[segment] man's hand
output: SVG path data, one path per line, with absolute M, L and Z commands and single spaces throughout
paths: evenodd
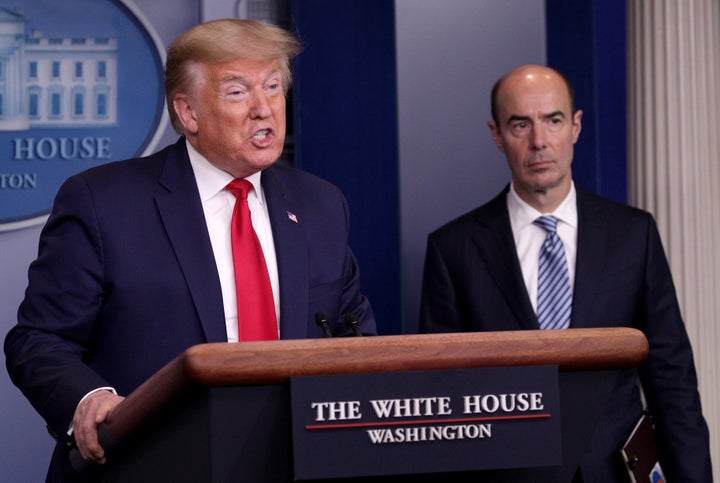
M 101 464 L 105 464 L 105 450 L 99 445 L 98 437 L 97 426 L 105 420 L 110 411 L 120 403 L 124 398 L 106 390 L 102 390 L 91 394 L 84 399 L 77 407 L 73 419 L 73 432 L 76 444 L 83 458 L 86 460 Z

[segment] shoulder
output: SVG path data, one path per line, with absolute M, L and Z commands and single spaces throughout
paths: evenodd
M 654 218 L 651 213 L 645 210 L 615 201 L 585 190 L 581 188 L 577 188 L 577 195 L 578 213 L 580 217 L 604 219 L 614 225 L 635 224 L 639 223 L 646 224 L 654 224 Z
M 319 189 L 327 189 L 338 190 L 336 186 L 328 181 L 318 176 L 298 168 L 279 162 L 277 162 L 263 172 L 263 176 L 267 175 L 276 177 L 284 183 L 290 186 L 294 185 L 309 186 L 315 187 Z
M 147 156 L 126 159 L 115 161 L 89 168 L 80 172 L 74 176 L 92 180 L 113 179 L 119 176 L 145 174 L 159 171 L 166 160 L 178 151 L 174 146 L 168 146 L 161 150 Z
M 262 181 L 264 188 L 278 191 L 287 198 L 301 200 L 312 200 L 316 201 L 328 198 L 340 199 L 344 200 L 344 196 L 340 188 L 328 181 L 323 179 L 318 176 L 294 167 L 287 165 L 277 163 L 263 171 Z
M 61 192 L 76 189 L 81 186 L 91 191 L 97 191 L 109 194 L 136 194 L 146 189 L 155 191 L 158 181 L 169 162 L 179 166 L 175 169 L 187 171 L 188 175 L 192 173 L 188 160 L 185 167 L 180 166 L 183 159 L 187 159 L 187 154 L 183 147 L 178 144 L 174 144 L 148 156 L 133 158 L 111 162 L 84 170 L 68 178 L 60 189 Z
M 450 238 L 466 236 L 469 231 L 475 232 L 487 229 L 496 229 L 506 224 L 509 228 L 509 218 L 507 212 L 506 197 L 507 189 L 503 191 L 486 203 L 467 212 L 447 222 L 432 232 L 430 236 L 433 238 Z
M 662 243 L 658 227 L 653 215 L 648 211 L 616 202 L 588 192 L 578 191 L 578 244 L 592 243 L 591 239 L 606 240 L 610 246 L 622 247 L 626 250 L 635 252 L 641 247 L 661 247 Z

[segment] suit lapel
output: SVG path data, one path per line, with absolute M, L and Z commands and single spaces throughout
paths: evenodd
M 608 252 L 607 223 L 602 209 L 589 194 L 577 189 L 578 219 L 577 252 L 572 311 L 571 327 L 588 327 L 593 326 L 593 308 L 595 300 L 595 286 L 593 281 L 599 279 L 606 262 Z
M 537 318 L 530 302 L 524 282 L 516 251 L 506 203 L 506 189 L 502 193 L 476 212 L 477 230 L 472 238 L 483 259 L 490 275 L 495 282 L 506 303 L 515 317 L 519 329 L 538 329 Z
M 221 290 L 214 257 L 208 233 L 201 202 L 183 138 L 169 150 L 163 171 L 158 181 L 167 191 L 156 196 L 156 203 L 165 228 L 182 270 L 208 342 L 223 342 L 227 339 Z
M 309 290 L 307 249 L 303 213 L 299 205 L 284 186 L 282 180 L 282 174 L 279 169 L 271 167 L 264 171 L 261 178 L 268 209 L 276 253 L 280 288 L 280 339 L 308 338 L 306 318 L 309 308 L 308 294 Z

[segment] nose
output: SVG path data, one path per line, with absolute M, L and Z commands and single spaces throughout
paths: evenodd
M 252 119 L 263 119 L 271 116 L 272 112 L 267 97 L 267 95 L 261 87 L 252 91 L 250 102 L 250 115 Z
M 546 135 L 545 130 L 542 124 L 534 125 L 531 132 L 531 145 L 532 149 L 537 150 L 543 149 L 547 146 Z

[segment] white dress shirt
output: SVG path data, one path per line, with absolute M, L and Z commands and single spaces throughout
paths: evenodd
M 186 141 L 187 148 L 200 196 L 210 239 L 221 285 L 227 335 L 229 342 L 238 342 L 237 307 L 230 229 L 232 215 L 236 199 L 225 187 L 234 179 L 230 174 L 218 168 L 212 164 Z M 252 224 L 262 248 L 272 288 L 279 333 L 280 308 L 279 301 L 279 280 L 273 236 L 266 202 L 261 182 L 261 171 L 246 178 L 255 187 L 248 195 L 248 204 L 251 212 Z
M 540 251 L 547 235 L 546 231 L 532 222 L 541 215 L 552 215 L 558 218 L 557 233 L 564 245 L 567 263 L 571 289 L 574 287 L 574 282 L 577 248 L 577 212 L 576 193 L 573 182 L 570 192 L 565 199 L 553 213 L 541 213 L 521 199 L 511 183 L 510 189 L 507 195 L 507 203 L 513 235 L 525 285 L 534 310 L 537 311 L 537 299 L 538 283 L 537 279 Z
M 215 167 L 186 141 L 187 148 L 200 196 L 220 281 L 228 342 L 238 342 L 237 307 L 230 227 L 236 197 L 224 188 L 234 179 L 230 174 Z M 248 194 L 248 203 L 251 213 L 252 223 L 262 248 L 272 288 L 279 335 L 280 308 L 279 303 L 279 281 L 276 256 L 269 216 L 261 184 L 261 172 L 245 178 L 253 184 L 254 190 Z M 101 387 L 88 392 L 78 404 L 97 391 L 107 390 L 117 394 L 113 387 Z M 72 422 L 67 435 L 73 435 Z

